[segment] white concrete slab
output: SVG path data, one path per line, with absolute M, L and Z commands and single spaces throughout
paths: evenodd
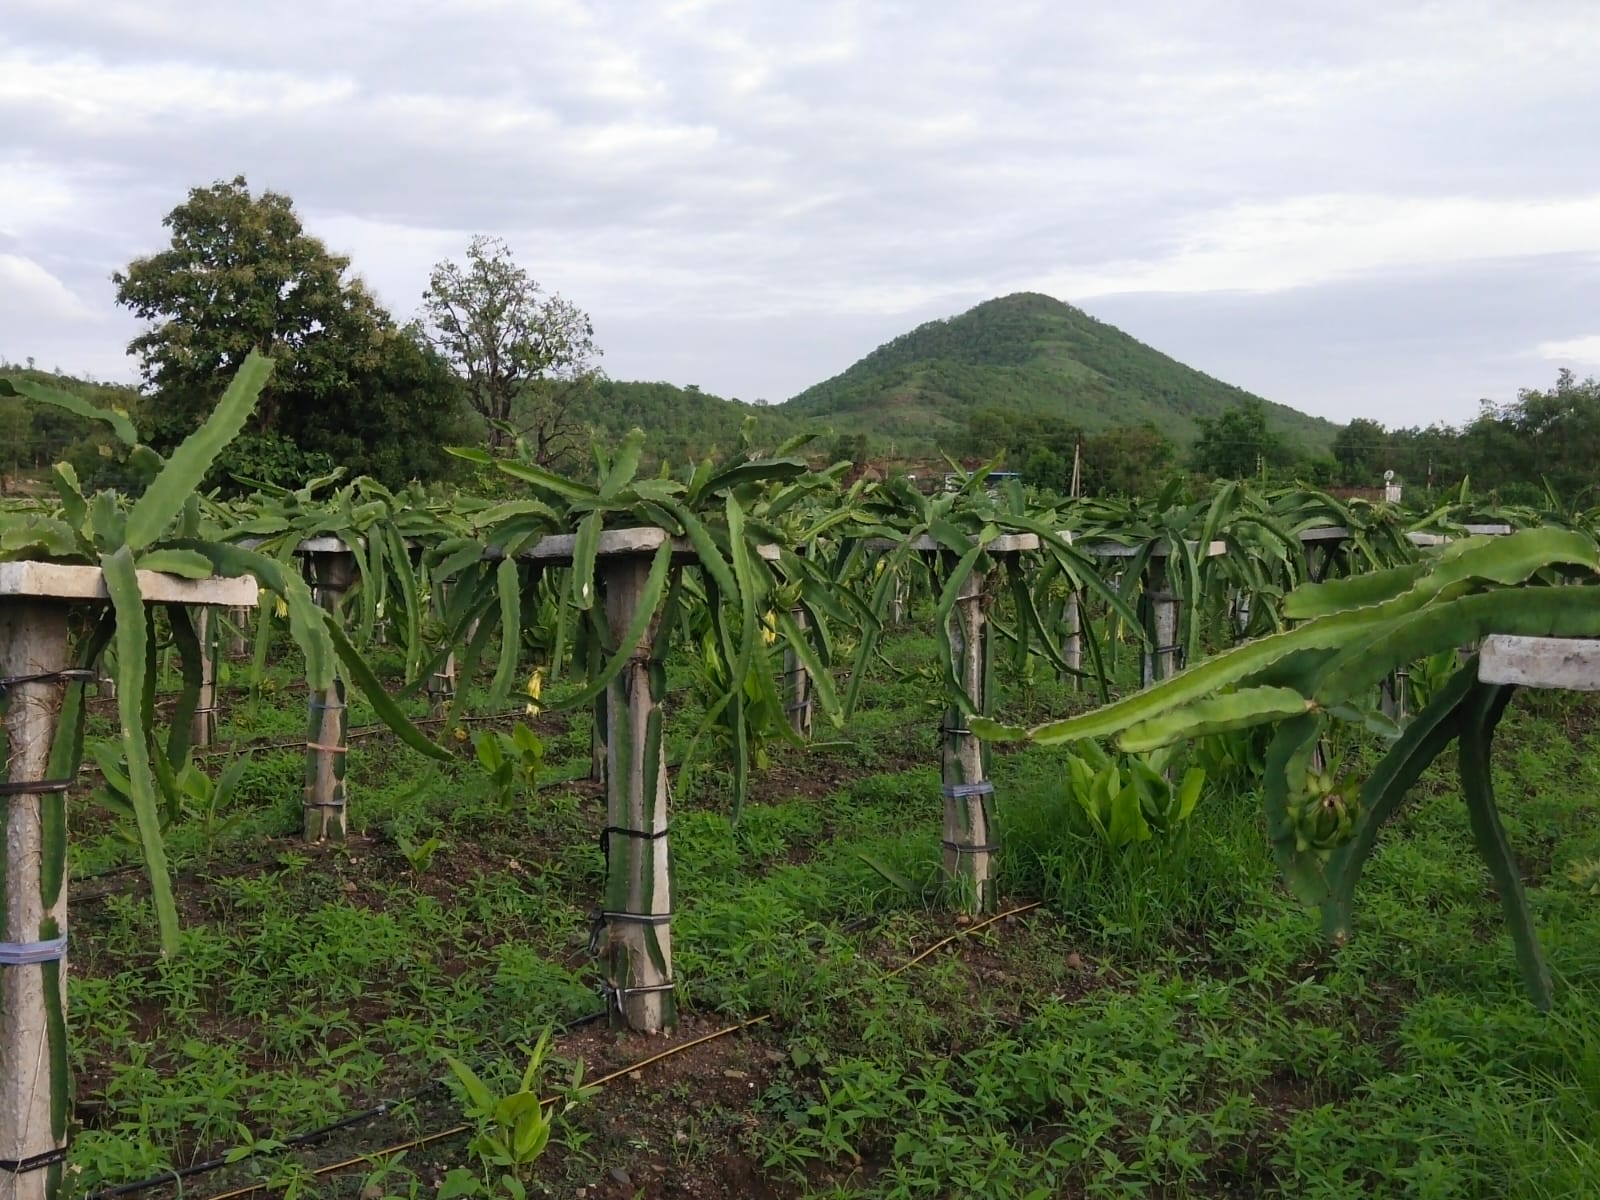
M 992 554 L 1018 553 L 1037 550 L 1040 545 L 1038 536 L 1031 533 L 1001 534 L 985 542 L 985 549 Z M 945 550 L 945 545 L 931 536 L 923 535 L 910 541 L 909 546 L 912 550 L 923 553 Z M 868 549 L 876 551 L 893 551 L 904 543 L 894 539 L 886 538 L 874 538 L 867 542 Z
M 602 531 L 598 540 L 597 557 L 620 555 L 652 554 L 669 539 L 667 532 L 657 526 Z M 554 565 L 571 565 L 577 539 L 575 534 L 546 535 L 540 541 L 520 553 L 519 557 Z M 688 560 L 697 557 L 691 542 L 685 538 L 672 539 L 674 556 Z M 780 556 L 780 549 L 775 545 L 761 545 L 756 548 L 759 556 L 767 561 L 776 561 Z
M 1413 531 L 1406 535 L 1413 545 L 1421 547 L 1432 547 L 1447 544 L 1454 540 L 1454 535 L 1421 532 Z M 1512 526 L 1504 524 L 1469 524 L 1463 527 L 1470 536 L 1505 536 L 1513 532 Z
M 1127 545 L 1106 541 L 1078 543 L 1076 547 L 1095 557 L 1108 558 L 1132 558 L 1142 550 L 1142 545 Z M 1215 539 L 1205 547 L 1204 557 L 1214 557 L 1226 554 L 1226 542 Z M 1164 542 L 1154 547 L 1151 553 L 1152 558 L 1166 558 L 1171 556 L 1172 546 Z M 1197 553 L 1201 550 L 1199 541 L 1190 541 L 1186 544 Z
M 1541 688 L 1556 688 L 1580 691 L 1600 691 L 1600 640 L 1502 635 L 1486 637 L 1480 649 L 1479 678 L 1483 682 Z
M 98 566 L 61 564 L 35 561 L 0 562 L 0 596 L 36 597 L 78 602 L 109 602 L 102 571 Z M 210 606 L 255 607 L 260 585 L 253 576 L 191 580 L 158 572 L 139 570 L 137 575 L 142 594 L 147 602 Z

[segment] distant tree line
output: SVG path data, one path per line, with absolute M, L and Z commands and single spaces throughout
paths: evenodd
M 681 463 L 731 449 L 751 417 L 764 444 L 815 429 L 814 457 L 889 466 L 900 456 L 937 450 L 968 460 L 993 461 L 1063 495 L 1076 483 L 1083 494 L 1151 495 L 1175 472 L 1372 487 L 1391 469 L 1408 488 L 1439 491 L 1470 478 L 1475 488 L 1511 502 L 1539 500 L 1548 488 L 1567 502 L 1595 501 L 1594 463 L 1600 462 L 1600 384 L 1563 370 L 1550 390 L 1525 390 L 1509 405 L 1488 403 L 1468 425 L 1395 428 L 1358 418 L 1336 433 L 1329 452 L 1309 450 L 1285 430 L 1285 413 L 1154 352 L 1117 330 L 1046 296 L 1020 295 L 986 303 L 959 318 L 929 323 L 881 347 L 848 372 L 783 406 L 750 405 L 674 384 L 608 381 L 588 313 L 540 286 L 497 237 L 474 237 L 462 263 L 442 261 L 432 271 L 415 320 L 398 322 L 340 256 L 305 231 L 289 197 L 269 190 L 255 195 L 239 177 L 192 191 L 164 220 L 170 244 L 113 275 L 118 301 L 146 324 L 128 347 L 139 361 L 143 385 L 136 389 L 68 379 L 8 363 L 0 368 L 65 386 L 97 404 L 128 409 L 152 445 L 168 451 L 200 423 L 238 363 L 253 349 L 273 356 L 278 366 L 249 427 L 224 454 L 214 481 L 226 487 L 233 476 L 292 484 L 339 467 L 392 484 L 445 477 L 456 464 L 443 447 L 473 442 L 581 471 L 590 438 L 612 441 L 636 425 L 647 430 L 649 456 Z M 88 480 L 121 469 L 102 437 L 56 409 L 0 398 L 0 476 L 27 475 L 65 458 Z M 1079 411 L 1092 432 L 1049 411 Z
M 445 261 L 434 267 L 416 319 L 402 323 L 383 307 L 343 257 L 306 232 L 289 196 L 271 191 L 253 194 L 242 176 L 191 191 L 164 219 L 170 243 L 113 275 L 117 301 L 145 324 L 127 348 L 139 361 L 140 389 L 104 388 L 71 380 L 50 379 L 96 402 L 127 408 L 151 446 L 168 451 L 199 425 L 240 362 L 253 350 L 273 357 L 277 366 L 246 430 L 223 452 L 211 482 L 228 488 L 236 478 L 292 485 L 339 467 L 393 485 L 445 477 L 456 463 L 444 447 L 478 441 L 502 449 L 516 443 L 545 465 L 587 448 L 573 410 L 599 377 L 592 325 L 580 308 L 542 289 L 498 238 L 473 238 L 464 265 Z M 0 404 L 1 469 L 14 474 L 63 457 L 92 480 L 119 469 L 81 424 L 43 410 Z
M 1213 418 L 1198 417 L 1199 436 L 1185 453 L 1152 422 L 1089 434 L 1067 420 L 997 408 L 979 409 L 970 415 L 965 435 L 950 448 L 968 458 L 1002 458 L 1006 468 L 1020 472 L 1026 481 L 1065 494 L 1070 489 L 1075 455 L 1083 495 L 1150 495 L 1177 470 L 1212 478 L 1260 478 L 1325 486 L 1376 487 L 1390 469 L 1400 483 L 1427 496 L 1469 481 L 1475 490 L 1508 503 L 1538 503 L 1551 494 L 1568 505 L 1600 502 L 1600 382 L 1563 369 L 1550 390 L 1523 389 L 1516 401 L 1499 406 L 1485 400 L 1476 419 L 1462 426 L 1388 427 L 1367 419 L 1356 418 L 1337 433 L 1329 454 L 1315 454 L 1271 429 L 1264 405 L 1249 397 Z
M 1410 488 L 1438 491 L 1469 480 L 1474 490 L 1488 493 L 1507 503 L 1538 503 L 1550 492 L 1566 504 L 1594 505 L 1597 501 L 1597 466 L 1600 462 L 1600 383 L 1593 376 L 1580 380 L 1570 369 L 1562 369 L 1550 389 L 1522 389 L 1515 401 L 1500 405 L 1482 400 L 1477 418 L 1462 426 L 1399 427 L 1391 429 L 1371 420 L 1355 419 L 1337 434 L 1332 448 L 1339 479 L 1367 477 L 1394 469 L 1397 479 Z

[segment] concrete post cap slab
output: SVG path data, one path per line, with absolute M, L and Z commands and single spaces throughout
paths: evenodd
M 40 598 L 83 603 L 108 602 L 110 598 L 105 586 L 103 572 L 98 566 L 65 564 L 35 561 L 0 562 L 0 596 Z M 261 586 L 253 576 L 227 577 L 194 580 L 154 571 L 138 570 L 137 575 L 142 595 L 148 603 L 177 603 L 196 606 L 255 607 Z

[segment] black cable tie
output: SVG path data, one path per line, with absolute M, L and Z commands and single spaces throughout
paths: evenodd
M 343 809 L 347 807 L 347 803 L 343 801 L 318 801 L 302 800 L 302 808 L 333 810 Z
M 941 733 L 947 735 L 971 735 L 972 731 L 968 728 L 950 727 L 941 726 Z
M 657 927 L 669 924 L 673 916 L 672 912 L 643 914 L 623 911 L 597 909 L 592 912 L 591 928 L 589 944 L 589 953 L 593 955 L 598 953 L 600 935 L 610 923 L 627 923 Z
M 59 681 L 76 682 L 95 682 L 98 677 L 94 670 L 86 668 L 68 668 L 62 670 L 43 672 L 28 675 L 4 677 L 0 677 L 0 695 L 17 686 L 38 683 L 47 683 Z
M 647 832 L 626 827 L 608 825 L 602 829 L 599 835 L 599 843 L 608 868 L 610 864 L 610 839 L 613 833 L 638 840 L 655 841 L 668 836 L 670 825 L 655 832 Z
M 0 782 L 0 797 L 26 795 L 64 793 L 68 791 L 73 781 L 69 779 L 50 779 L 37 781 L 16 781 Z
M 601 980 L 598 986 L 599 993 L 605 999 L 609 1011 L 614 1010 L 620 1012 L 624 1001 L 628 996 L 669 992 L 675 990 L 675 982 L 670 980 L 657 984 L 618 987 L 606 980 Z
M 65 1162 L 67 1158 L 67 1150 L 64 1145 L 35 1155 L 20 1159 L 0 1159 L 0 1173 L 7 1173 L 17 1175 L 28 1173 L 54 1165 Z
M 995 853 L 1001 850 L 1002 846 L 998 843 L 974 844 L 964 844 L 942 839 L 941 843 L 944 848 L 958 855 L 969 854 Z

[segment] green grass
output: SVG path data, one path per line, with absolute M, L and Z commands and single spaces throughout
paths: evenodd
M 995 754 L 1003 904 L 1043 903 L 895 973 L 899 963 L 963 928 L 939 868 L 934 640 L 902 631 L 873 670 L 846 744 L 803 752 L 776 746 L 739 824 L 728 823 L 725 777 L 711 760 L 674 796 L 675 964 L 688 1033 L 767 1013 L 770 1020 L 610 1087 L 569 1114 L 535 1184 L 566 1198 L 626 1179 L 645 1194 L 853 1197 L 1257 1196 L 1562 1197 L 1600 1194 L 1600 900 L 1574 868 L 1600 858 L 1594 699 L 1522 695 L 1501 731 L 1496 781 L 1558 984 L 1556 1011 L 1541 1017 L 1524 998 L 1488 876 L 1473 851 L 1451 771 L 1435 768 L 1369 866 L 1352 943 L 1336 951 L 1278 882 L 1249 780 L 1210 787 L 1194 817 L 1171 834 L 1118 852 L 1103 845 L 1063 796 L 1060 755 L 1037 749 Z M 602 879 L 603 799 L 581 781 L 501 800 L 469 757 L 427 765 L 382 736 L 351 752 L 352 842 L 340 849 L 298 844 L 300 757 L 292 748 L 254 754 L 239 802 L 244 817 L 217 838 L 182 822 L 170 834 L 180 878 L 184 953 L 167 961 L 155 954 L 154 918 L 136 872 L 74 886 L 70 1015 L 80 1129 L 71 1152 L 84 1191 L 301 1132 L 426 1087 L 452 1053 L 509 1087 L 539 1031 L 597 1009 L 585 942 Z M 184 1187 L 203 1196 L 251 1179 L 274 1179 L 299 1195 L 432 1196 L 446 1169 L 468 1163 L 465 1138 L 448 1139 L 353 1172 L 311 1178 L 316 1164 L 381 1149 L 460 1122 L 461 1104 L 437 1088 L 323 1144 L 237 1163 Z M 273 666 L 274 686 L 253 703 L 230 691 L 223 739 L 294 740 L 303 726 L 289 667 Z M 132 862 L 124 831 L 82 800 L 73 806 L 73 869 L 80 876 Z M 549 779 L 582 779 L 588 769 L 587 717 L 541 717 Z M 599 1070 L 660 1048 L 594 1030 L 557 1042 Z M 1003 696 L 1008 716 L 1062 712 L 1090 699 L 1040 672 L 1030 693 Z M 697 711 L 691 680 L 673 675 L 672 756 L 682 756 Z M 413 862 L 401 840 L 439 843 Z

